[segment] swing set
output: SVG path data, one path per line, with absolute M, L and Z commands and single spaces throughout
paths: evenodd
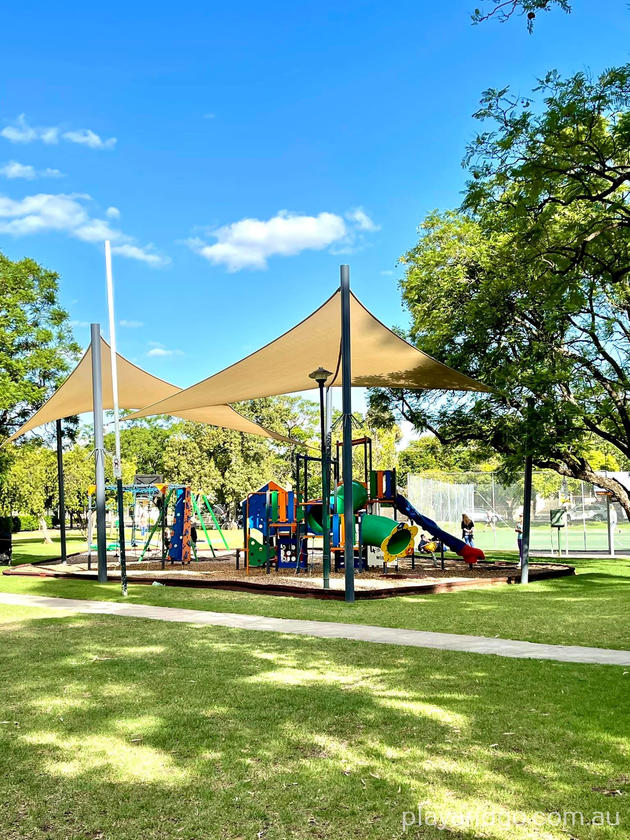
M 199 558 L 195 541 L 191 539 L 193 515 L 199 523 L 213 557 L 217 557 L 204 517 L 208 514 L 226 549 L 230 549 L 214 510 L 206 494 L 201 492 L 193 494 L 189 485 L 170 484 L 157 482 L 152 484 L 136 484 L 123 486 L 123 492 L 132 494 L 133 502 L 131 509 L 131 550 L 142 544 L 142 549 L 136 562 L 142 562 L 148 554 L 159 551 L 163 569 L 168 558 L 172 563 L 187 564 Z M 138 542 L 138 504 L 147 500 L 153 504 L 148 509 L 158 508 L 158 516 L 150 528 L 146 541 L 143 534 Z M 93 545 L 92 526 L 93 497 L 96 489 L 93 484 L 88 491 L 88 568 L 91 568 L 91 554 L 98 546 Z M 107 551 L 119 552 L 119 542 L 116 538 L 121 526 L 117 518 L 114 522 L 114 538 L 107 541 Z M 116 491 L 116 485 L 106 485 L 106 491 Z M 159 534 L 159 539 L 154 543 L 155 534 Z

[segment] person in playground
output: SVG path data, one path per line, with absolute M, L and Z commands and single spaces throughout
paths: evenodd
M 190 534 L 191 542 L 194 548 L 196 554 L 196 547 L 198 539 L 196 524 L 194 521 L 191 524 L 191 529 Z
M 425 533 L 421 533 L 418 545 L 419 552 L 430 554 L 433 561 L 434 566 L 438 566 L 436 555 L 436 551 L 438 551 L 440 547 L 439 542 L 435 540 L 429 540 Z
M 421 533 L 419 540 L 418 547 L 420 551 L 432 552 L 436 550 L 437 546 L 436 541 L 428 539 L 425 533 Z
M 519 559 L 518 566 L 520 567 L 522 563 L 523 550 L 522 546 L 523 536 L 523 515 L 521 514 L 518 518 L 515 529 L 519 554 Z
M 463 513 L 461 523 L 462 539 L 467 545 L 474 546 L 474 522 L 467 514 Z
M 147 514 L 143 507 L 142 509 L 141 507 L 138 519 L 138 523 L 140 527 L 142 537 L 145 537 L 147 530 Z

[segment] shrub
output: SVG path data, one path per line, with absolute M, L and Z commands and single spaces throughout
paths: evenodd
M 23 514 L 18 517 L 13 517 L 19 520 L 20 524 L 20 528 L 17 530 L 26 531 L 33 531 L 39 529 L 39 522 L 38 517 L 31 514 Z

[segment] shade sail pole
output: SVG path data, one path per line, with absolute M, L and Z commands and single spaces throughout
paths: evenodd
M 127 587 L 124 508 L 120 438 L 116 342 L 114 304 L 113 283 L 110 240 L 105 240 L 106 273 L 109 321 L 111 369 L 114 419 L 115 451 L 113 466 L 117 489 L 119 548 L 121 575 L 121 585 L 123 597 L 127 595 Z
M 65 520 L 66 515 L 65 502 L 64 468 L 63 463 L 63 444 L 62 423 L 61 419 L 56 419 L 56 437 L 57 459 L 58 481 L 58 489 L 59 503 L 58 510 L 60 530 L 61 554 L 62 563 L 67 563 L 66 525 Z
M 354 521 L 352 477 L 352 413 L 351 390 L 351 343 L 350 320 L 350 278 L 348 265 L 340 265 L 341 307 L 341 330 L 343 441 L 342 451 L 344 502 L 344 558 L 345 580 L 345 601 L 349 603 L 355 601 L 354 582 Z
M 95 475 L 96 491 L 97 554 L 98 558 L 98 581 L 102 583 L 107 582 L 107 550 L 105 508 L 105 473 L 104 468 L 105 454 L 103 434 L 103 408 L 100 325 L 92 322 L 91 327 L 92 394 L 93 398 Z

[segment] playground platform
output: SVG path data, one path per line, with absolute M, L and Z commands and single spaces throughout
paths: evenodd
M 324 591 L 321 573 L 301 573 L 297 576 L 293 570 L 272 571 L 268 574 L 259 568 L 250 570 L 235 568 L 236 552 L 218 552 L 216 559 L 201 556 L 199 560 L 186 565 L 168 565 L 162 570 L 160 560 L 127 563 L 128 579 L 130 583 L 228 590 L 294 597 L 340 600 L 344 597 L 344 572 L 330 574 L 330 589 Z M 391 570 L 384 573 L 379 567 L 355 576 L 355 592 L 357 600 L 363 600 L 412 595 L 423 595 L 502 584 L 520 584 L 520 569 L 513 563 L 479 563 L 469 569 L 465 564 L 451 560 L 446 561 L 444 570 L 434 567 L 429 559 L 416 559 L 413 570 L 410 561 L 400 563 L 397 571 Z M 64 566 L 60 561 L 48 561 L 6 569 L 3 574 L 11 575 L 45 577 L 84 580 L 96 580 L 97 574 L 95 557 L 89 570 L 86 555 L 73 555 Z M 530 582 L 576 574 L 574 567 L 564 563 L 530 562 Z M 110 581 L 120 580 L 120 570 L 114 555 L 109 558 L 108 575 Z

